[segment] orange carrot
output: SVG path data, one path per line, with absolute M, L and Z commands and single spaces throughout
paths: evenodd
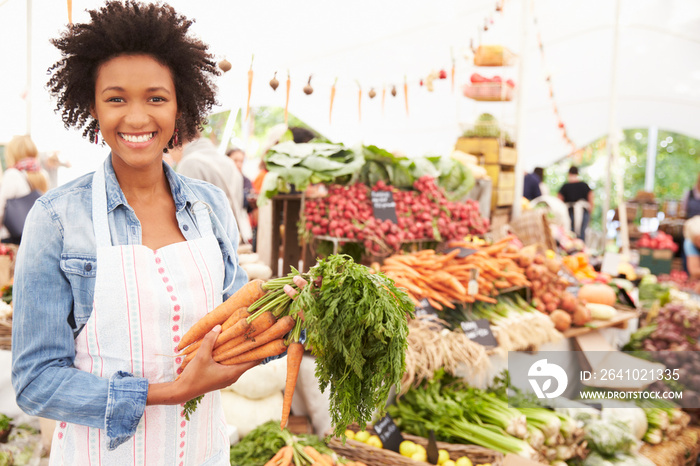
M 404 86 L 404 90 L 405 102 L 406 112 L 408 116 L 409 114 L 408 93 L 408 85 L 406 76 L 405 75 Z
M 218 324 L 223 324 L 230 316 L 234 311 L 244 306 L 246 307 L 252 304 L 265 294 L 262 285 L 265 281 L 257 279 L 247 283 L 225 301 L 203 317 L 189 329 L 182 338 L 177 347 L 179 351 L 198 340 L 202 339 L 204 335 Z
M 284 112 L 284 119 L 286 125 L 288 122 L 288 108 L 290 92 L 291 81 L 289 72 L 288 70 L 288 75 L 286 83 L 286 96 Z
M 359 87 L 359 82 L 358 85 L 359 89 L 358 90 L 358 120 L 361 121 L 361 113 L 362 95 L 362 91 L 361 87 Z
M 297 381 L 304 352 L 304 348 L 302 344 L 298 342 L 291 342 L 287 351 L 287 372 L 284 393 L 282 416 L 280 426 L 283 430 L 288 421 L 292 403 L 293 396 Z
M 279 338 L 262 345 L 236 356 L 227 359 L 221 362 L 221 364 L 226 365 L 240 364 L 264 359 L 270 357 L 279 355 L 288 349 L 282 338 Z
M 248 94 L 247 99 L 246 110 L 245 119 L 247 119 L 249 114 L 250 108 L 250 101 L 252 89 L 253 76 L 253 72 L 252 68 L 254 56 L 254 54 L 251 59 L 251 62 L 250 67 L 248 71 Z
M 265 462 L 265 466 L 277 466 L 287 451 L 291 449 L 292 447 L 291 445 L 287 445 L 283 447 L 266 463 Z
M 239 345 L 244 342 L 252 339 L 267 330 L 275 324 L 277 320 L 271 312 L 267 311 L 251 322 L 242 333 L 238 333 L 233 327 L 228 330 L 226 335 L 221 334 L 223 337 L 220 342 L 217 338 L 217 343 L 214 348 L 213 356 L 217 356 L 234 347 Z
M 68 21 L 69 24 L 72 24 L 72 0 L 67 0 Z
M 251 314 L 246 310 L 249 309 L 245 306 L 239 308 L 233 312 L 229 318 L 222 324 L 222 333 L 226 331 L 227 329 L 231 327 L 237 322 L 242 319 L 247 319 Z
M 249 351 L 257 347 L 265 344 L 275 339 L 281 338 L 293 328 L 296 322 L 294 318 L 290 316 L 284 316 L 268 329 L 260 334 L 255 338 L 248 340 L 237 346 L 214 357 L 215 361 L 222 361 Z
M 382 90 L 382 98 L 381 103 L 382 111 L 382 115 L 384 115 L 385 103 L 386 89 L 385 85 Z
M 323 466 L 332 466 L 332 462 L 330 462 L 319 452 L 313 447 L 309 445 L 306 445 L 303 450 L 309 457 L 317 463 Z
M 329 124 L 331 123 L 332 113 L 335 95 L 336 94 L 336 90 L 337 78 L 336 78 L 331 88 L 330 102 L 329 117 Z

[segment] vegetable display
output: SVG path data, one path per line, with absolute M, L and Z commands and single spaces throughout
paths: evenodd
M 416 191 L 400 191 L 387 185 L 382 180 L 376 183 L 371 190 L 391 190 L 395 201 L 398 225 L 388 220 L 381 221 L 373 216 L 370 188 L 363 184 L 357 183 L 349 186 L 329 185 L 327 197 L 306 200 L 301 223 L 304 234 L 310 233 L 316 236 L 331 236 L 361 242 L 368 253 L 376 255 L 388 254 L 399 250 L 403 242 L 414 240 L 439 241 L 462 237 L 468 234 L 483 234 L 488 227 L 488 220 L 481 218 L 476 201 L 468 200 L 463 203 L 453 203 L 447 200 L 430 177 L 422 177 L 414 183 Z
M 230 449 L 230 465 L 235 466 L 308 466 L 316 464 L 328 465 L 345 464 L 351 466 L 363 466 L 362 463 L 349 462 L 343 458 L 340 458 L 315 435 L 309 434 L 293 434 L 286 429 L 280 430 L 278 424 L 272 420 L 257 427 Z
M 341 435 L 349 424 L 356 422 L 363 428 L 376 411 L 383 412 L 392 386 L 398 387 L 404 372 L 408 330 L 407 318 L 413 316 L 413 304 L 403 290 L 396 287 L 391 279 L 355 262 L 346 255 L 333 255 L 321 260 L 302 277 L 310 284 L 299 290 L 293 282 L 293 276 L 300 274 L 295 270 L 285 277 L 245 286 L 227 300 L 226 309 L 238 316 L 240 324 L 233 324 L 219 335 L 241 333 L 229 341 L 239 339 L 237 344 L 222 351 L 227 342 L 219 343 L 214 352 L 214 359 L 223 364 L 234 364 L 246 360 L 257 360 L 287 352 L 287 378 L 282 417 L 283 424 L 288 417 L 302 353 L 300 342 L 302 324 L 306 329 L 306 341 L 316 358 L 316 374 L 322 391 L 328 386 L 334 435 Z M 228 318 L 220 309 L 225 303 L 196 323 L 187 339 L 192 346 L 217 324 L 225 323 Z M 199 397 L 184 404 L 188 416 L 196 407 Z M 285 284 L 299 291 L 293 301 L 284 291 Z M 264 321 L 266 329 L 254 336 L 254 327 Z M 250 296 L 258 296 L 261 288 L 265 293 L 253 303 Z M 242 306 L 248 309 L 239 313 L 233 310 Z M 196 348 L 187 357 L 194 357 Z M 303 309 L 304 321 L 299 316 Z
M 674 240 L 672 236 L 659 230 L 653 238 L 649 233 L 643 233 L 639 240 L 636 243 L 636 247 L 640 248 L 661 249 L 669 249 L 675 252 L 678 250 L 678 244 Z

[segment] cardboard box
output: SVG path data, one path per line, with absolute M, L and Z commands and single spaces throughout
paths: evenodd
M 660 249 L 640 248 L 639 251 L 640 258 L 639 265 L 641 267 L 649 268 L 649 269 L 653 275 L 669 274 L 671 270 L 674 254 L 672 250 L 668 249 Z

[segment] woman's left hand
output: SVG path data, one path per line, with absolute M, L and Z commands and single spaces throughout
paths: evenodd
M 302 289 L 309 283 L 299 275 L 293 277 L 293 283 L 300 289 Z M 290 298 L 294 299 L 298 293 L 296 289 L 290 285 L 285 285 L 283 289 Z M 302 320 L 304 319 L 303 311 L 300 311 L 299 314 Z

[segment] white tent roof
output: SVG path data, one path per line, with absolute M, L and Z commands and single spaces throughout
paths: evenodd
M 495 13 L 495 0 L 382 1 L 358 0 L 351 2 L 306 1 L 170 0 L 175 9 L 196 20 L 194 28 L 219 59 L 226 57 L 235 67 L 219 79 L 221 110 L 246 104 L 247 72 L 253 54 L 255 75 L 251 105 L 283 105 L 287 69 L 293 79 L 289 111 L 334 140 L 349 144 L 362 142 L 412 154 L 449 151 L 463 128 L 483 112 L 490 112 L 507 125 L 515 125 L 517 103 L 483 103 L 466 99 L 458 91 L 473 72 L 518 80 L 518 68 L 477 69 L 465 56 L 472 38 L 476 44 L 503 44 L 526 59 L 522 96 L 525 113 L 520 151 L 526 169 L 551 162 L 571 152 L 561 135 L 545 76 L 551 75 L 554 98 L 570 138 L 580 147 L 607 133 L 611 89 L 615 1 L 605 0 L 534 0 L 528 14 L 538 22 L 528 21 L 530 31 L 528 43 L 522 43 L 522 1 L 506 0 L 503 13 Z M 690 0 L 621 0 L 621 11 L 618 71 L 618 127 L 657 127 L 700 137 L 700 3 Z M 33 1 L 31 115 L 31 132 L 41 149 L 60 149 L 69 155 L 104 152 L 87 146 L 76 131 L 65 132 L 43 87 L 47 79 L 44 71 L 58 58 L 48 39 L 57 35 L 67 21 L 66 2 Z M 27 0 L 0 0 L 0 54 L 6 66 L 0 81 L 0 141 L 25 131 L 25 32 Z M 437 81 L 433 94 L 416 84 L 431 71 L 445 69 L 449 73 L 452 55 L 456 60 L 457 91 L 452 94 L 448 80 Z M 88 18 L 84 10 L 103 4 L 96 0 L 73 0 L 73 20 L 78 23 Z M 336 77 L 338 81 L 332 124 L 328 122 L 330 88 Z M 410 116 L 405 113 L 402 88 L 404 76 L 408 79 Z M 281 84 L 276 93 L 266 84 L 276 70 Z M 314 93 L 307 97 L 301 90 L 311 73 Z M 358 117 L 358 82 L 363 90 L 361 122 Z M 381 89 L 387 87 L 384 114 L 381 110 Z M 538 48 L 537 32 L 542 39 L 545 64 Z M 366 97 L 371 86 L 379 93 L 372 101 Z M 395 83 L 400 94 L 393 99 L 388 92 Z M 494 19 L 487 32 L 482 31 L 485 18 Z

